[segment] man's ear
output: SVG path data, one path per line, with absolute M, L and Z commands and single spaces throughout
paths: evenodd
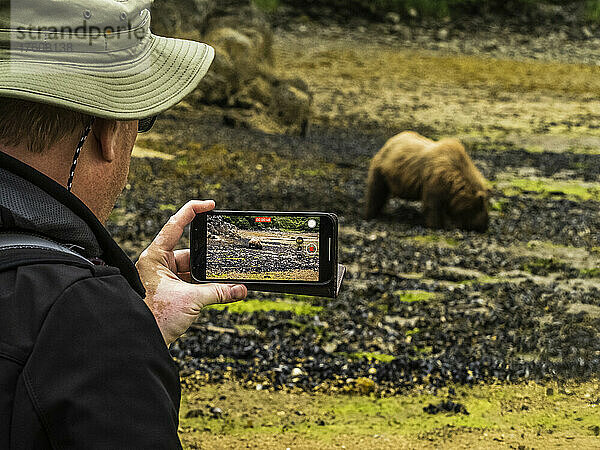
M 118 127 L 118 121 L 114 120 L 97 118 L 95 121 L 93 126 L 95 134 L 100 145 L 100 150 L 102 158 L 107 162 L 112 162 L 116 156 L 116 138 Z

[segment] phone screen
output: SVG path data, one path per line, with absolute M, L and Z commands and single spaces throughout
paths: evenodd
M 317 216 L 255 215 L 221 215 L 213 214 L 206 217 L 206 280 L 294 281 L 319 282 L 320 270 L 321 218 Z

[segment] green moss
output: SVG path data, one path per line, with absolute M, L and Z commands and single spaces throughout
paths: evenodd
M 553 272 L 558 272 L 563 270 L 567 268 L 566 264 L 556 258 L 534 258 L 521 264 L 521 270 L 531 273 L 535 275 L 546 275 Z
M 374 352 L 356 352 L 351 354 L 343 353 L 338 353 L 352 359 L 366 359 L 370 361 L 374 360 L 375 361 L 385 362 L 385 363 L 393 361 L 396 357 L 392 355 L 378 353 Z
M 560 195 L 575 200 L 591 200 L 600 201 L 600 187 L 596 184 L 583 183 L 575 181 L 553 181 L 537 179 L 512 179 L 507 186 L 502 189 L 507 196 L 512 196 L 520 194 L 523 192 L 532 192 L 543 196 Z
M 451 428 L 458 434 L 462 428 L 468 434 L 477 433 L 480 445 L 503 433 L 518 436 L 525 432 L 526 437 L 518 442 L 534 444 L 539 448 L 544 448 L 540 435 L 552 437 L 550 447 L 563 442 L 569 448 L 573 441 L 564 441 L 564 435 L 578 438 L 589 437 L 588 445 L 592 445 L 598 423 L 597 408 L 591 407 L 591 401 L 597 397 L 598 387 L 596 380 L 563 390 L 551 383 L 554 393 L 549 397 L 545 386 L 534 384 L 463 386 L 454 386 L 456 393 L 455 401 L 463 403 L 469 414 L 427 414 L 422 409 L 430 403 L 436 404 L 446 398 L 442 391 L 438 396 L 415 391 L 396 395 L 386 398 L 378 398 L 372 395 L 331 395 L 319 393 L 302 394 L 282 392 L 270 392 L 240 389 L 237 383 L 204 386 L 189 393 L 184 392 L 181 417 L 181 427 L 209 448 L 215 432 L 228 436 L 253 439 L 266 434 L 280 437 L 283 426 L 287 435 L 296 433 L 300 438 L 296 446 L 303 447 L 301 439 L 312 439 L 312 445 L 318 448 L 330 448 L 342 435 L 368 438 L 377 435 L 410 437 L 416 442 L 428 433 Z M 227 414 L 226 419 L 213 418 L 209 412 L 209 407 L 213 402 Z M 187 411 L 199 409 L 207 412 L 199 417 L 186 418 Z M 324 425 L 316 426 L 317 420 L 323 420 Z M 219 396 L 225 400 L 214 402 Z
M 486 284 L 495 284 L 505 282 L 510 282 L 511 280 L 510 278 L 506 277 L 482 276 L 484 277 L 480 277 L 475 280 L 473 280 L 473 283 Z
M 287 324 L 292 327 L 303 329 L 306 328 L 307 325 L 302 323 L 291 319 L 287 321 Z
M 492 210 L 500 212 L 504 212 L 510 203 L 511 202 L 507 199 L 501 199 L 497 200 L 492 200 L 490 206 Z
M 413 351 L 421 355 L 428 355 L 432 353 L 433 349 L 433 347 L 431 346 L 427 346 L 421 347 L 413 346 Z
M 170 204 L 159 204 L 159 210 L 162 211 L 176 212 L 178 208 L 177 207 L 176 205 Z
M 591 268 L 589 269 L 584 269 L 580 270 L 580 276 L 583 278 L 600 278 L 600 268 Z
M 252 299 L 224 305 L 211 305 L 206 308 L 221 310 L 227 309 L 231 313 L 237 314 L 258 312 L 263 311 L 289 311 L 297 315 L 313 315 L 323 310 L 323 307 L 310 305 L 310 304 L 300 302 L 280 301 L 272 301 Z
M 252 2 L 255 6 L 264 11 L 269 13 L 272 12 L 276 11 L 279 6 L 280 1 L 278 0 L 252 0 Z
M 407 336 L 411 336 L 416 334 L 420 332 L 420 329 L 418 328 L 414 328 L 410 330 L 409 330 L 405 333 Z
M 416 290 L 408 291 L 402 290 L 394 291 L 394 295 L 398 297 L 400 301 L 407 302 L 416 302 L 429 300 L 436 297 L 436 294 L 425 291 Z
M 586 0 L 585 11 L 585 18 L 591 22 L 600 23 L 600 0 Z
M 246 334 L 255 332 L 258 330 L 255 326 L 247 324 L 240 324 L 238 325 L 234 325 L 234 328 L 241 334 Z

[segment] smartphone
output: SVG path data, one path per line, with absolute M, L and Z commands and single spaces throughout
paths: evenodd
M 338 262 L 338 219 L 334 214 L 317 212 L 224 211 L 212 211 L 207 213 L 197 214 L 190 228 L 191 274 L 196 282 L 238 283 L 246 285 L 249 290 L 335 297 L 338 293 L 345 270 Z

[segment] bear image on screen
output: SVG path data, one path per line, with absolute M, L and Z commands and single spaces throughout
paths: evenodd
M 209 215 L 207 219 L 207 228 L 206 279 L 215 280 L 293 281 L 319 281 L 319 237 L 320 217 L 281 216 Z

